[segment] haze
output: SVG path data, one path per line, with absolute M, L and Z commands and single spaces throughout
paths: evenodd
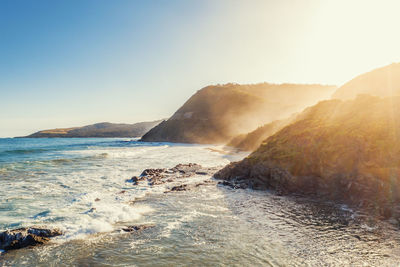
M 397 32 L 393 32 L 394 25 L 400 25 L 399 1 L 321 1 L 315 0 L 289 1 L 120 1 L 24 1 L 2 0 L 0 7 L 0 137 L 25 135 L 41 129 L 76 126 L 104 121 L 132 123 L 169 117 L 195 91 L 210 84 L 274 82 L 342 84 L 357 75 L 381 66 L 400 61 L 400 38 Z

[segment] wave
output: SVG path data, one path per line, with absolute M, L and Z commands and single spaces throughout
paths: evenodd
M 0 152 L 0 156 L 6 156 L 16 154 L 18 155 L 23 154 L 28 154 L 41 153 L 50 151 L 52 149 L 39 148 L 35 149 L 31 148 L 32 149 L 22 149 L 8 150 Z

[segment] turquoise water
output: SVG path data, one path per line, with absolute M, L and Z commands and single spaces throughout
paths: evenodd
M 397 266 L 400 261 L 400 239 L 398 227 L 376 220 L 356 211 L 329 203 L 318 203 L 304 198 L 277 196 L 272 193 L 239 189 L 235 190 L 215 185 L 201 187 L 185 192 L 164 193 L 168 185 L 154 186 L 143 183 L 135 186 L 125 180 L 147 168 L 172 167 L 180 163 L 194 162 L 210 167 L 221 167 L 233 160 L 239 160 L 247 154 L 228 155 L 216 152 L 220 147 L 201 145 L 191 145 L 164 143 L 142 143 L 129 139 L 0 139 L 0 230 L 35 225 L 60 228 L 65 231 L 65 235 L 44 246 L 17 250 L 0 254 L 0 266 L 235 266 Z M 119 230 L 123 225 L 151 224 L 155 226 L 138 234 L 123 233 Z M 212 177 L 201 176 L 188 179 L 185 183 L 198 182 Z
M 128 139 L 80 138 L 64 139 L 60 138 L 52 139 L 0 139 L 0 212 L 0 229 L 4 229 L 37 224 L 49 224 L 63 228 L 71 235 L 88 234 L 112 230 L 115 223 L 122 221 L 130 221 L 141 216 L 141 211 L 125 203 L 146 194 L 149 188 L 139 186 L 135 187 L 125 181 L 133 175 L 138 175 L 144 168 L 157 167 L 172 167 L 179 163 L 202 162 L 206 165 L 225 165 L 229 160 L 200 146 L 186 145 L 175 145 L 160 143 L 143 143 Z M 94 203 L 95 198 L 107 199 L 107 204 Z M 128 193 L 121 196 L 115 197 L 116 193 L 129 189 Z M 96 214 L 86 214 L 95 205 L 97 210 Z

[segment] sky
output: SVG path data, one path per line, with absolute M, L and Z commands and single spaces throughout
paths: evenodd
M 48 0 L 0 0 L 0 137 L 6 137 L 26 135 L 39 130 L 64 127 L 79 126 L 104 121 L 130 123 L 167 118 L 198 90 L 210 84 L 271 82 L 316 83 L 340 85 L 362 73 L 395 62 L 400 62 L 400 37 L 398 30 L 400 23 L 400 1 L 393 0 L 259 0 L 148 0 L 144 1 L 126 0 Z

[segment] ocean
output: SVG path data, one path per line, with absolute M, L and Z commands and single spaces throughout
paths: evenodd
M 0 266 L 234 266 L 397 266 L 400 261 L 400 242 L 399 227 L 373 218 L 344 206 L 327 203 L 320 203 L 306 198 L 278 196 L 272 192 L 247 189 L 233 189 L 219 185 L 201 186 L 188 191 L 164 193 L 170 185 L 153 186 L 143 181 L 135 185 L 126 180 L 148 168 L 170 168 L 181 163 L 197 163 L 207 167 L 222 167 L 230 162 L 245 158 L 246 153 L 223 153 L 219 146 L 163 143 L 143 143 L 133 139 L 109 138 L 33 139 L 24 138 L 20 139 L 0 139 L 0 231 L 22 227 L 39 226 L 62 229 L 65 234 L 52 240 L 46 245 L 0 253 Z M 121 227 L 142 224 L 154 226 L 141 232 L 129 233 L 121 231 Z M 184 181 L 189 183 L 213 178 L 196 176 Z

